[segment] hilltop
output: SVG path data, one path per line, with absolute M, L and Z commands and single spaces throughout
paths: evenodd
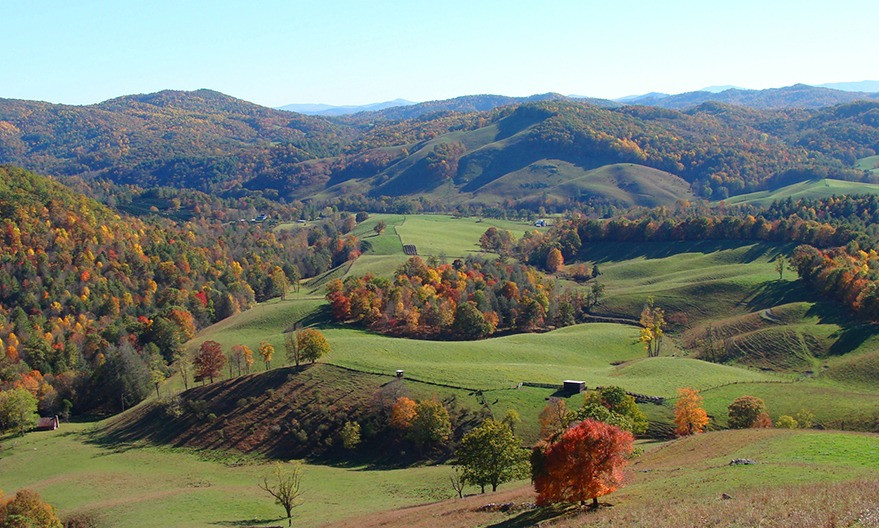
M 879 102 L 853 102 L 817 109 L 758 109 L 708 101 L 682 111 L 545 94 L 523 98 L 483 95 L 403 106 L 333 118 L 305 115 L 263 107 L 207 90 L 126 96 L 90 106 L 68 106 L 17 100 L 0 100 L 0 162 L 14 163 L 61 178 L 90 182 L 100 180 L 143 187 L 167 186 L 192 189 L 232 197 L 247 195 L 294 201 L 348 199 L 363 209 L 417 197 L 429 208 L 511 205 L 517 208 L 616 207 L 670 205 L 693 196 L 718 200 L 747 192 L 767 190 L 810 179 L 827 177 L 850 181 L 873 181 L 876 173 L 857 167 L 857 161 L 879 152 Z

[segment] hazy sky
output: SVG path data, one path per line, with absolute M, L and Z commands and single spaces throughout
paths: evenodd
M 0 0 L 3 37 L 0 46 L 0 96 L 85 105 L 121 95 L 171 89 L 210 88 L 267 106 L 295 103 L 361 104 L 399 98 L 421 101 L 480 93 L 519 95 L 554 92 L 612 98 L 651 91 L 676 93 L 714 85 L 734 85 L 751 88 L 879 79 L 878 1 L 735 0 L 594 2 L 587 0 L 558 1 L 406 0 L 249 1 L 127 0 L 102 1 Z

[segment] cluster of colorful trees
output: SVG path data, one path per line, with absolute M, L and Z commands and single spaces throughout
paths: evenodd
M 43 500 L 37 492 L 27 489 L 19 490 L 13 497 L 4 497 L 0 489 L 0 528 L 60 528 L 64 526 L 58 517 L 55 508 Z M 68 526 L 81 526 L 78 524 L 73 524 L 68 519 Z
M 416 255 L 397 269 L 393 281 L 372 275 L 335 280 L 326 285 L 333 318 L 341 322 L 359 323 L 380 332 L 417 337 L 449 337 L 461 339 L 477 339 L 503 331 L 525 332 L 574 324 L 590 305 L 591 298 L 587 292 L 561 291 L 555 282 L 544 278 L 535 269 L 513 262 L 483 260 L 473 257 L 447 264 L 429 265 Z
M 879 255 L 874 248 L 867 251 L 859 249 L 856 243 L 849 246 L 823 250 L 807 245 L 797 246 L 790 257 L 790 266 L 798 271 L 799 276 L 823 294 L 840 302 L 859 316 L 872 321 L 879 320 Z
M 695 216 L 682 219 L 646 215 L 635 220 L 622 217 L 606 220 L 578 218 L 557 221 L 549 231 L 542 233 L 535 231 L 528 233 L 518 241 L 513 252 L 533 265 L 546 268 L 553 249 L 559 249 L 564 263 L 588 256 L 580 253 L 585 243 L 602 241 L 629 242 L 727 240 L 753 240 L 783 242 L 797 242 L 822 247 L 846 245 L 859 235 L 850 229 L 810 220 L 804 220 L 796 216 L 770 220 L 762 216 L 743 215 Z
M 354 217 L 337 215 L 310 228 L 276 233 L 255 224 L 233 224 L 201 218 L 180 225 L 160 218 L 149 222 L 120 215 L 43 177 L 15 168 L 0 166 L 0 390 L 22 385 L 39 398 L 41 413 L 59 412 L 65 400 L 81 411 L 106 403 L 116 407 L 130 405 L 142 399 L 155 363 L 169 364 L 180 359 L 183 342 L 193 337 L 197 329 L 248 308 L 255 301 L 283 294 L 290 284 L 359 255 L 360 241 L 340 229 L 353 229 Z

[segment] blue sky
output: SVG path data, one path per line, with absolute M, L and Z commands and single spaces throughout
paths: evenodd
M 49 1 L 0 0 L 4 34 L 0 52 L 0 96 L 85 105 L 121 95 L 171 89 L 210 88 L 267 106 L 295 103 L 361 104 L 399 98 L 421 101 L 479 93 L 518 95 L 553 92 L 611 98 L 651 91 L 676 93 L 713 85 L 734 85 L 752 88 L 778 87 L 801 82 L 812 84 L 879 78 L 875 22 L 879 19 L 879 1 L 850 1 L 634 1 L 626 2 L 489 0 L 403 1 L 191 1 L 183 0 Z

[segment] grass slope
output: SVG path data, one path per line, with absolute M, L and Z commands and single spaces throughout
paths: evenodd
M 562 507 L 533 510 L 525 506 L 535 500 L 530 486 L 504 490 L 486 497 L 476 496 L 375 514 L 357 519 L 360 527 L 450 528 L 480 526 L 515 528 L 542 525 L 565 527 L 595 526 L 658 527 L 699 526 L 737 527 L 746 526 L 876 526 L 872 523 L 856 523 L 856 519 L 871 519 L 879 496 L 879 438 L 875 435 L 811 431 L 746 430 L 709 433 L 648 447 L 644 454 L 632 462 L 627 470 L 627 486 L 601 499 L 604 504 L 612 505 L 596 512 Z M 481 508 L 488 503 L 522 505 L 525 511 Z M 730 466 L 729 461 L 735 458 L 750 458 L 758 461 L 756 465 Z M 721 499 L 723 492 L 731 498 Z
M 857 194 L 879 194 L 879 185 L 875 184 L 828 179 L 813 180 L 796 183 L 772 190 L 754 192 L 735 196 L 724 200 L 726 204 L 731 205 L 749 204 L 757 206 L 768 206 L 774 201 L 790 198 L 796 200 L 802 198 L 826 198 L 834 195 Z
M 539 198 L 545 195 L 563 201 L 572 197 L 581 199 L 596 198 L 622 206 L 640 206 L 653 207 L 673 204 L 677 201 L 693 197 L 689 184 L 679 177 L 667 172 L 632 163 L 612 164 L 593 169 L 587 169 L 563 160 L 544 159 L 502 176 L 480 188 L 475 199 L 501 201 L 508 199 L 520 199 Z
M 256 486 L 272 467 L 258 459 L 215 453 L 167 448 L 126 446 L 104 447 L 94 442 L 90 426 L 83 424 L 65 424 L 55 432 L 31 433 L 22 438 L 5 439 L 0 454 L 0 470 L 4 493 L 11 494 L 22 488 L 34 489 L 60 510 L 62 516 L 77 512 L 97 511 L 113 527 L 173 526 L 183 528 L 203 528 L 221 526 L 286 526 L 280 518 L 284 511 Z M 348 467 L 306 464 L 303 478 L 304 504 L 294 510 L 296 526 L 316 526 L 371 512 L 447 498 L 453 493 L 447 481 L 450 470 L 442 466 L 415 467 L 405 469 L 377 470 L 355 465 Z

